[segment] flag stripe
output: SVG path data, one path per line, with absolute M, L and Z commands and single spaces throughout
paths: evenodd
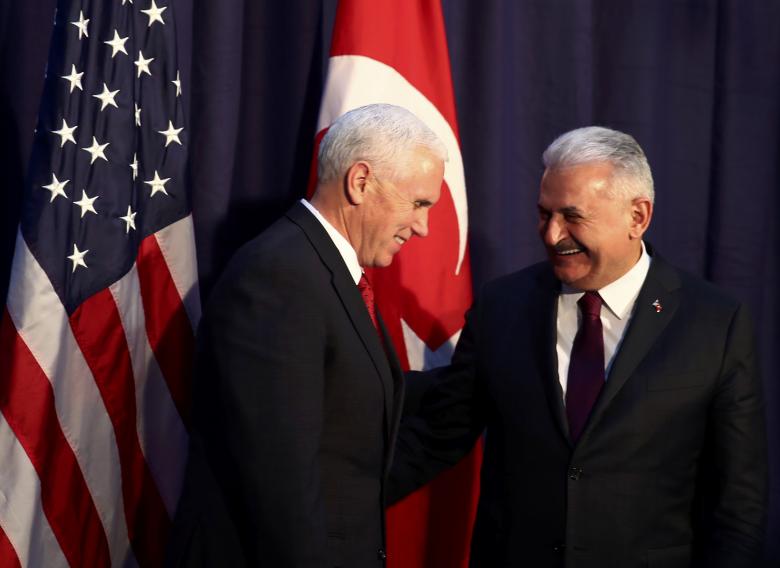
M 190 320 L 184 308 L 180 297 L 161 249 L 155 236 L 151 235 L 142 241 L 137 258 L 137 266 L 145 315 L 146 331 L 155 356 L 183 422 L 189 428 L 190 390 L 190 377 L 194 352 L 194 337 Z
M 121 473 L 113 428 L 94 380 L 74 337 L 64 308 L 46 275 L 19 234 L 17 238 L 7 302 L 7 309 L 16 328 L 40 367 L 49 380 L 54 391 L 57 416 L 63 432 L 73 450 L 98 511 L 109 542 L 112 564 L 123 565 L 126 561 L 129 545 L 121 493 L 115 490 L 121 485 Z
M 189 318 L 194 334 L 201 315 L 201 305 L 197 280 L 197 267 L 193 247 L 195 239 L 192 215 L 188 216 L 162 229 L 155 234 L 159 246 L 170 272 L 172 279 Z
M 170 521 L 156 486 L 153 481 L 141 449 L 136 424 L 135 386 L 127 343 L 117 307 L 109 290 L 104 289 L 83 302 L 71 316 L 70 321 L 75 337 L 99 388 L 113 426 L 118 448 L 122 478 L 122 491 L 129 537 L 139 563 L 143 566 L 161 565 L 164 555 L 164 547 L 170 528 Z
M 2 525 L 0 525 L 0 566 L 11 568 L 21 568 L 21 564 L 14 548 L 3 530 Z
M 0 492 L 0 525 L 13 551 L 0 551 L 0 566 L 8 566 L 14 556 L 21 566 L 45 566 L 49 568 L 66 568 L 68 565 L 42 509 L 40 484 L 38 476 L 24 449 L 16 438 L 4 417 L 0 412 L 0 460 L 2 464 L 3 478 L 7 481 L 13 481 L 13 489 L 4 494 Z
M 110 563 L 108 543 L 98 514 L 73 452 L 60 427 L 54 402 L 54 392 L 52 386 L 25 343 L 17 333 L 6 309 L 0 324 L 0 346 L 5 355 L 0 366 L 0 399 L 4 416 L 28 455 L 41 481 L 41 499 L 46 516 L 68 562 L 73 566 L 104 566 Z
M 327 79 L 322 99 L 318 130 L 326 128 L 339 116 L 351 109 L 372 103 L 389 103 L 407 108 L 427 124 L 437 135 L 447 148 L 448 160 L 445 164 L 444 179 L 453 201 L 458 222 L 458 249 L 457 264 L 452 268 L 456 274 L 460 272 L 466 250 L 468 223 L 468 211 L 463 164 L 458 140 L 455 131 L 437 107 L 395 69 L 381 62 L 359 55 L 341 55 L 330 59 Z
M 164 503 L 169 516 L 173 519 L 180 491 L 186 459 L 188 434 L 176 408 L 145 333 L 129 333 L 128 330 L 145 330 L 145 317 L 140 296 L 140 285 L 135 265 L 126 275 L 109 288 L 118 308 L 128 346 L 134 376 L 138 434 L 143 452 Z

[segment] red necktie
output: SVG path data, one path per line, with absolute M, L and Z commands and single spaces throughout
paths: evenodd
M 584 429 L 587 419 L 605 381 L 603 332 L 600 316 L 602 298 L 595 292 L 586 292 L 577 302 L 583 317 L 574 341 L 569 366 L 566 398 L 566 408 L 572 442 L 576 442 Z
M 367 309 L 373 324 L 375 328 L 379 331 L 378 323 L 376 316 L 374 296 L 373 290 L 364 272 L 357 285 Z

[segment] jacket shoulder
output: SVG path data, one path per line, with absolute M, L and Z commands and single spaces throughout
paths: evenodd
M 483 285 L 479 294 L 479 298 L 489 300 L 494 298 L 510 296 L 515 297 L 522 297 L 535 289 L 555 290 L 561 286 L 554 276 L 547 262 L 540 262 L 492 280 Z

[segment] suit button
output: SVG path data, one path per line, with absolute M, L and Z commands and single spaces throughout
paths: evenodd
M 566 546 L 562 543 L 555 543 L 553 546 L 553 551 L 557 553 L 561 553 L 565 551 Z
M 383 561 L 386 560 L 387 556 L 385 551 L 383 550 L 385 549 L 379 549 L 377 552 L 377 557 L 378 559 Z
M 569 479 L 574 480 L 579 480 L 582 474 L 583 474 L 583 470 L 581 468 L 575 467 L 570 467 L 568 473 L 568 475 Z

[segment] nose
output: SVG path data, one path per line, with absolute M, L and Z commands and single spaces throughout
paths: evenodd
M 428 226 L 428 219 L 429 211 L 427 207 L 423 207 L 419 209 L 419 210 L 411 227 L 413 234 L 422 237 L 426 237 L 429 231 Z
M 546 246 L 553 246 L 559 242 L 565 237 L 566 233 L 564 224 L 558 215 L 552 215 L 546 220 L 540 221 L 539 232 L 543 241 Z

